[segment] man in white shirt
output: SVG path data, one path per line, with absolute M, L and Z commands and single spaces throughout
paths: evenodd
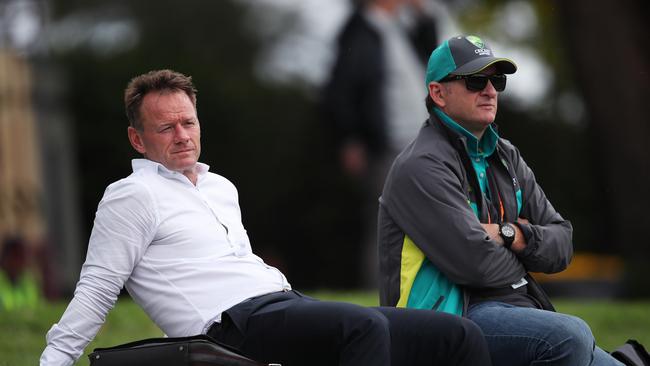
M 198 162 L 200 151 L 200 127 L 196 111 L 196 91 L 189 77 L 170 70 L 158 70 L 133 78 L 125 91 L 126 112 L 129 120 L 128 135 L 131 145 L 145 158 L 133 160 L 133 174 L 108 186 L 98 207 L 86 258 L 74 296 L 59 322 L 53 325 L 47 335 L 47 345 L 41 357 L 40 365 L 72 365 L 97 333 L 124 285 L 131 296 L 166 334 L 173 337 L 207 334 L 236 348 L 251 358 L 288 365 L 438 365 L 490 365 L 487 347 L 479 328 L 469 321 L 458 317 L 411 309 L 367 308 L 351 304 L 318 301 L 294 291 L 283 274 L 252 253 L 248 237 L 242 224 L 236 187 L 226 179 L 208 171 L 208 166 Z

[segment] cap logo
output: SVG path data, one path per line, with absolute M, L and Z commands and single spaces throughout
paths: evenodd
M 483 56 L 490 56 L 492 51 L 488 48 L 486 46 L 482 39 L 476 36 L 470 36 L 472 35 L 465 37 L 466 39 L 476 47 L 478 48 L 473 51 L 478 55 Z
M 470 35 L 471 36 L 467 36 L 466 39 L 473 44 L 478 48 L 484 48 L 485 46 L 483 41 L 479 37 Z

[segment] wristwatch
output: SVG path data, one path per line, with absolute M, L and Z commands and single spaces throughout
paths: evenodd
M 504 246 L 509 249 L 514 241 L 515 237 L 515 232 L 516 234 L 515 228 L 512 224 L 508 223 L 502 223 L 499 227 L 499 234 L 502 238 L 504 241 Z

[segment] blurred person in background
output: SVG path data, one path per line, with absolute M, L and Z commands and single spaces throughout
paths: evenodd
M 361 185 L 362 202 L 361 213 L 361 273 L 365 283 L 374 287 L 376 278 L 376 218 L 377 202 L 385 175 L 395 154 L 415 137 L 420 126 L 428 117 L 426 109 L 418 100 L 421 95 L 421 82 L 424 78 L 426 61 L 437 41 L 436 22 L 425 0 L 356 0 L 354 4 L 354 10 L 344 25 L 338 37 L 338 52 L 329 80 L 324 88 L 322 98 L 323 117 L 325 124 L 331 127 L 337 147 L 339 163 L 342 171 Z
M 35 308 L 39 303 L 41 299 L 41 292 L 39 282 L 33 267 L 29 265 L 30 254 L 28 246 L 22 238 L 14 236 L 4 239 L 0 251 L 0 311 L 8 311 L 19 309 Z
M 476 322 L 483 330 L 489 346 L 493 364 L 502 366 L 547 365 L 622 365 L 618 361 L 598 347 L 588 325 L 577 317 L 556 312 L 548 297 L 528 272 L 558 273 L 567 267 L 573 254 L 572 227 L 552 206 L 516 147 L 499 135 L 495 124 L 498 96 L 506 87 L 506 75 L 515 73 L 517 67 L 511 60 L 495 57 L 487 44 L 477 36 L 458 36 L 445 41 L 431 54 L 426 75 L 427 105 L 431 116 L 417 136 L 397 157 L 388 175 L 380 201 L 379 219 L 380 301 L 382 305 L 426 309 L 462 315 Z
M 46 333 L 47 345 L 41 357 L 41 365 L 71 365 L 97 333 L 124 286 L 131 296 L 167 336 L 176 337 L 206 334 L 237 349 L 250 358 L 286 365 L 348 365 L 353 366 L 423 365 L 490 365 L 487 346 L 479 328 L 469 320 L 417 309 L 368 308 L 346 303 L 318 301 L 293 290 L 283 274 L 254 254 L 241 219 L 237 188 L 225 178 L 210 172 L 208 166 L 198 161 L 201 150 L 201 131 L 196 109 L 196 91 L 190 77 L 170 70 L 160 70 L 141 75 L 132 80 L 125 91 L 125 104 L 129 121 L 128 136 L 131 144 L 144 158 L 132 160 L 133 173 L 107 187 L 97 210 L 86 257 L 73 298 L 59 321 Z

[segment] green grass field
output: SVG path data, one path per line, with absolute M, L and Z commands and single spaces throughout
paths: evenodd
M 623 343 L 628 338 L 636 339 L 646 346 L 650 345 L 650 301 L 637 301 L 631 302 L 615 301 L 555 300 L 554 303 L 559 311 L 579 316 L 589 323 L 600 346 L 605 349 L 611 349 Z M 38 364 L 38 360 L 45 343 L 45 334 L 52 324 L 58 320 L 65 309 L 66 304 L 62 303 L 40 305 L 37 309 L 0 312 L 0 366 L 17 366 Z M 162 336 L 161 332 L 134 303 L 127 299 L 121 299 L 109 315 L 105 324 L 76 365 L 89 365 L 87 354 L 96 347 L 105 347 L 145 338 Z M 376 305 L 377 300 L 376 294 L 363 292 L 334 292 L 320 291 L 307 293 L 320 299 L 343 301 L 370 306 Z

